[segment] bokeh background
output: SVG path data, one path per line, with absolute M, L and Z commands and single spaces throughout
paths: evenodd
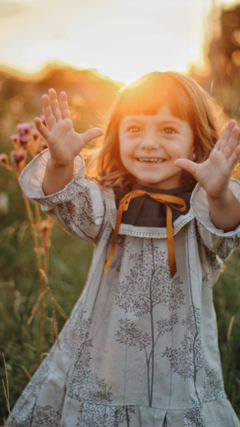
M 34 117 L 41 115 L 41 97 L 50 87 L 67 92 L 73 121 L 76 131 L 83 132 L 91 126 L 104 126 L 115 98 L 122 87 L 147 72 L 173 70 L 189 74 L 218 100 L 226 117 L 240 119 L 240 2 L 214 0 L 80 0 L 0 0 L 0 153 L 10 153 L 13 149 L 10 136 L 15 133 L 16 125 L 22 122 L 33 122 Z M 8 413 L 2 380 L 6 383 L 6 372 L 9 383 L 9 401 L 11 408 L 37 367 L 38 329 L 38 313 L 29 327 L 27 322 L 40 291 L 40 280 L 30 225 L 16 175 L 0 165 L 0 426 Z M 238 249 L 226 263 L 214 288 L 214 300 L 218 323 L 219 341 L 226 392 L 236 412 L 240 418 L 240 252 Z M 49 271 L 49 284 L 53 295 L 68 317 L 85 284 L 93 251 L 93 247 L 70 236 L 55 224 L 51 236 Z M 50 329 L 51 313 L 50 300 L 45 298 L 43 357 L 50 349 Z M 66 320 L 57 312 L 59 331 Z M 4 367 L 2 353 L 7 363 Z

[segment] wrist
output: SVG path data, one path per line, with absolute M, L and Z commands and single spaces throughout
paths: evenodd
M 210 195 L 207 193 L 207 197 L 209 204 L 220 205 L 220 206 L 227 205 L 231 202 L 234 196 L 229 187 L 228 187 L 222 191 L 218 196 L 214 196 Z
M 49 169 L 62 171 L 66 170 L 70 170 L 74 168 L 74 159 L 71 161 L 66 163 L 66 161 L 62 161 L 62 162 L 58 160 L 54 160 L 51 156 L 47 164 L 47 168 Z

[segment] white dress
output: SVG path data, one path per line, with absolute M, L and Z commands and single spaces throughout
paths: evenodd
M 24 169 L 20 179 L 21 185 L 27 196 L 39 202 L 43 210 L 55 219 L 70 233 L 86 241 L 96 243 L 94 257 L 86 286 L 60 336 L 60 351 L 55 343 L 47 356 L 23 392 L 12 412 L 12 427 L 19 427 L 174 427 L 239 427 L 240 423 L 226 396 L 223 385 L 218 345 L 216 321 L 212 298 L 212 286 L 218 278 L 222 263 L 240 243 L 240 226 L 235 231 L 224 233 L 211 223 L 205 191 L 197 184 L 191 199 L 191 210 L 185 215 L 181 215 L 174 223 L 174 237 L 177 268 L 177 274 L 171 280 L 169 268 L 166 228 L 138 227 L 126 224 L 121 225 L 114 256 L 107 274 L 103 271 L 111 245 L 117 210 L 112 190 L 104 191 L 96 184 L 84 179 L 84 166 L 79 156 L 75 162 L 75 177 L 61 192 L 44 197 L 42 182 L 49 153 L 46 149 Z M 231 179 L 231 190 L 240 201 L 240 182 Z

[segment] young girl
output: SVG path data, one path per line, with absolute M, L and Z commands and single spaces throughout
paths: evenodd
M 23 171 L 20 180 L 23 189 L 28 196 L 41 204 L 42 210 L 52 216 L 69 232 L 86 241 L 95 243 L 95 253 L 87 284 L 60 336 L 60 351 L 56 343 L 24 391 L 12 412 L 12 427 L 78 427 L 236 427 L 240 424 L 224 392 L 218 346 L 216 321 L 212 298 L 212 286 L 218 278 L 222 263 L 240 243 L 240 184 L 229 177 L 240 153 L 240 146 L 236 147 L 239 129 L 232 120 L 219 140 L 212 104 L 206 93 L 190 79 L 175 73 L 154 73 L 147 75 L 124 89 L 119 96 L 113 110 L 101 149 L 88 168 L 95 180 L 84 180 L 84 161 L 79 153 L 87 142 L 101 135 L 101 129 L 92 129 L 81 135 L 74 132 L 64 91 L 60 95 L 59 104 L 54 90 L 43 96 L 43 111 L 46 118 L 47 128 L 36 118 L 37 128 L 48 142 L 50 148 L 40 154 Z

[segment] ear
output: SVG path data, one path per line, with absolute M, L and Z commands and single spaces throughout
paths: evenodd
M 195 146 L 193 146 L 189 157 L 188 159 L 194 162 L 195 161 L 197 160 L 197 155 L 196 151 Z

